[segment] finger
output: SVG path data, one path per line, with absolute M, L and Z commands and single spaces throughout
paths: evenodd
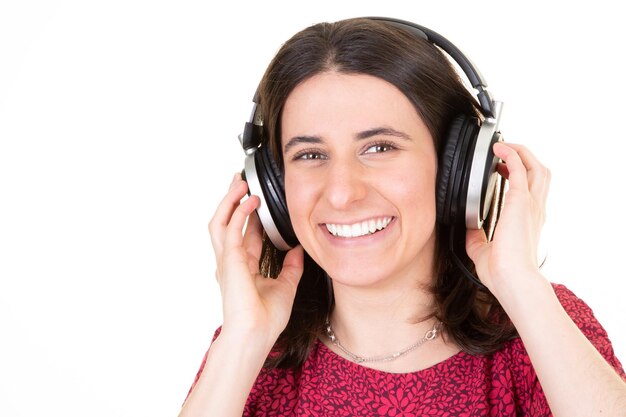
M 243 232 L 245 223 L 248 218 L 254 211 L 258 207 L 260 202 L 259 197 L 253 195 L 251 196 L 236 207 L 231 216 L 230 221 L 225 229 L 224 235 L 223 248 L 224 251 L 233 250 L 243 247 Z
M 231 190 L 238 181 L 241 180 L 241 173 L 237 172 L 234 175 L 230 185 L 229 186 L 229 190 Z
M 303 272 L 303 251 L 302 246 L 298 245 L 292 249 L 289 250 L 284 259 L 282 269 L 277 279 L 287 281 L 293 288 L 295 294 L 295 292 Z
M 245 196 L 247 189 L 246 183 L 240 179 L 236 179 L 231 185 L 229 190 L 218 206 L 212 218 L 209 223 L 209 230 L 212 244 L 218 258 L 221 257 L 221 253 L 223 248 L 223 243 L 226 229 L 235 210 L 240 204 L 241 199 Z
M 498 142 L 493 146 L 494 154 L 505 162 L 508 175 L 509 185 L 509 190 L 529 190 L 527 170 L 518 153 L 507 143 Z
M 249 217 L 247 222 L 246 229 L 244 233 L 243 243 L 249 256 L 249 265 L 251 273 L 257 273 L 259 268 L 258 262 L 261 256 L 263 243 L 263 230 L 259 219 L 257 213 L 253 212 Z
M 241 203 L 234 210 L 229 223 L 223 232 L 224 238 L 222 245 L 220 257 L 216 258 L 218 270 L 218 274 L 228 274 L 227 269 L 236 276 L 243 276 L 250 272 L 247 253 L 243 247 L 243 230 L 246 219 L 254 210 L 258 205 L 258 197 L 252 196 Z M 242 269 L 247 267 L 247 272 Z
M 475 265 L 479 263 L 479 255 L 489 242 L 488 242 L 484 229 L 478 229 L 474 230 L 469 228 L 466 233 L 466 252 L 468 256 L 472 261 Z
M 529 149 L 524 146 L 520 144 L 507 142 L 505 145 L 515 150 L 518 154 L 530 173 L 534 168 L 541 166 L 540 161 L 536 157 Z
M 527 176 L 530 190 L 532 194 L 543 199 L 545 199 L 547 195 L 551 178 L 551 174 L 548 168 L 542 164 L 530 150 L 523 145 L 512 143 L 507 143 L 507 145 L 516 151 L 527 170 Z

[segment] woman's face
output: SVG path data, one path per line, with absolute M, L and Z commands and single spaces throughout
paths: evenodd
M 298 85 L 289 96 L 285 104 L 281 121 L 282 148 L 285 168 L 285 187 L 287 203 L 294 230 L 304 249 L 336 282 L 360 286 L 376 285 L 391 276 L 432 277 L 435 242 L 435 191 L 437 158 L 432 137 L 408 98 L 392 84 L 370 75 L 327 72 L 315 76 Z

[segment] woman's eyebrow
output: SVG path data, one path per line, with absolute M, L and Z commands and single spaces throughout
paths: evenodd
M 356 137 L 358 141 L 359 140 L 366 139 L 375 136 L 381 135 L 388 136 L 392 136 L 407 140 L 412 140 L 412 138 L 407 134 L 403 132 L 387 127 L 377 127 L 375 128 L 369 129 L 358 133 Z
M 289 149 L 299 144 L 319 144 L 323 142 L 321 138 L 316 136 L 295 136 L 286 143 L 284 148 L 283 153 L 288 153 Z

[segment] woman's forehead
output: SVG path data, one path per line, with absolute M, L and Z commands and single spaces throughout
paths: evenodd
M 380 78 L 365 74 L 348 74 L 336 72 L 325 72 L 309 78 L 298 85 L 288 96 L 281 117 L 281 135 L 285 144 L 293 135 L 325 137 L 332 132 L 343 132 L 344 134 L 361 135 L 372 129 L 386 128 L 404 132 L 410 127 L 424 124 L 410 100 L 394 85 Z

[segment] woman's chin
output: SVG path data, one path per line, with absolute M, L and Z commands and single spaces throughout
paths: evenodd
M 377 265 L 366 262 L 356 262 L 353 260 L 342 260 L 339 265 L 330 266 L 325 270 L 335 285 L 342 285 L 351 287 L 370 288 L 378 287 L 385 282 L 390 280 L 391 273 L 388 266 L 382 265 Z

